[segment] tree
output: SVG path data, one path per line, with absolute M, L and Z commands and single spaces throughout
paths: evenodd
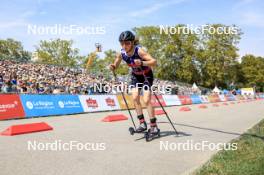
M 237 30 L 237 33 L 220 33 L 214 32 L 210 33 L 208 28 L 212 28 L 216 30 L 219 28 L 226 29 L 230 28 L 230 26 L 226 26 L 221 24 L 214 24 L 206 26 L 207 30 L 204 30 L 204 32 L 201 36 L 200 41 L 199 51 L 196 59 L 200 62 L 201 68 L 202 85 L 209 87 L 214 87 L 215 85 L 223 87 L 227 87 L 234 79 L 235 74 L 231 75 L 230 74 L 237 63 L 238 56 L 237 52 L 238 50 L 237 45 L 240 39 L 241 34 L 242 34 L 241 30 Z
M 105 58 L 104 56 L 103 61 L 105 65 L 106 66 L 102 69 L 105 70 L 109 73 L 109 71 L 110 70 L 106 69 L 109 65 L 113 63 L 116 58 L 117 52 L 110 49 L 110 50 L 105 51 L 104 54 L 105 52 Z M 117 74 L 123 75 L 127 75 L 128 73 L 129 68 L 128 67 L 122 60 L 117 70 L 116 71 Z
M 155 71 L 157 77 L 163 79 L 171 80 L 173 81 L 178 80 L 186 82 L 191 83 L 195 81 L 198 81 L 199 77 L 198 71 L 195 60 L 196 53 L 197 49 L 196 49 L 198 42 L 198 37 L 194 34 L 190 32 L 188 34 L 184 34 L 182 31 L 183 28 L 187 26 L 181 24 L 180 25 L 172 26 L 179 32 L 173 33 L 169 33 L 161 32 L 159 27 L 155 26 L 148 26 L 137 28 L 133 28 L 139 38 L 141 43 L 153 57 L 157 59 L 158 65 Z
M 92 63 L 89 67 L 91 72 L 98 74 L 100 73 L 106 76 L 107 75 L 111 74 L 110 69 L 107 67 L 111 64 L 115 62 L 114 61 L 116 58 L 117 52 L 113 50 L 109 49 L 111 50 L 106 50 L 104 53 L 104 58 L 99 58 L 98 55 L 97 56 L 95 52 L 89 54 L 87 58 L 84 62 L 84 67 L 85 67 L 88 60 L 89 59 L 93 59 L 93 61 Z M 123 75 L 127 75 L 128 71 L 128 66 L 123 62 L 122 61 L 118 68 L 116 71 L 117 74 Z
M 51 64 L 67 66 L 76 66 L 80 59 L 83 59 L 78 55 L 79 51 L 78 49 L 72 47 L 73 41 L 71 40 L 67 40 L 55 39 L 57 40 L 52 40 L 48 41 L 44 40 L 41 40 L 39 46 L 36 46 L 36 51 L 38 55 L 39 60 L 37 61 L 39 62 L 47 64 Z
M 198 71 L 195 66 L 195 64 L 192 57 L 190 56 L 185 56 L 182 61 L 180 65 L 178 70 L 176 71 L 178 79 L 181 81 L 189 83 L 198 82 L 199 80 L 199 76 Z
M 241 67 L 242 71 L 245 81 L 244 85 L 247 86 L 252 87 L 256 86 L 259 90 L 263 91 L 264 83 L 264 58 L 260 57 L 256 57 L 253 55 L 246 55 L 242 57 Z
M 5 40 L 0 40 L 0 59 L 4 59 L 18 61 L 29 61 L 31 58 L 31 53 L 27 51 L 25 51 L 21 43 L 21 42 L 15 40 L 10 38 L 9 38 Z

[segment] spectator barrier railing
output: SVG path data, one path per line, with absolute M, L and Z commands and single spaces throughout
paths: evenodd
M 121 96 L 122 95 L 37 95 L 15 94 L 0 94 L 0 120 L 13 119 L 27 118 L 47 116 L 52 116 L 83 113 L 103 111 L 124 110 L 126 109 L 126 106 Z M 195 104 L 206 103 L 211 103 L 231 101 L 238 101 L 252 99 L 264 99 L 264 94 L 258 94 L 254 97 L 250 96 L 235 95 L 220 95 L 214 94 L 209 96 L 201 95 L 193 95 L 189 96 L 179 95 L 157 95 L 161 103 L 165 106 L 175 106 Z M 132 99 L 130 95 L 125 95 L 128 103 L 130 109 L 134 108 Z M 153 95 L 151 101 L 154 107 L 160 107 L 158 102 Z

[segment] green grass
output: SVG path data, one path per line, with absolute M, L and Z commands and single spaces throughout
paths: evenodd
M 231 141 L 231 143 L 237 143 L 237 150 L 233 150 L 221 151 L 215 155 L 205 164 L 199 169 L 194 172 L 195 175 L 264 175 L 264 120 L 260 122 L 237 139 Z

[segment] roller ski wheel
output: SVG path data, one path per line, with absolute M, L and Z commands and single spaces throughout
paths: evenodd
M 148 141 L 149 143 L 149 135 L 147 131 L 144 136 L 147 143 Z
M 135 131 L 136 130 L 132 127 L 130 127 L 129 130 L 130 134 L 133 135 L 134 135 Z

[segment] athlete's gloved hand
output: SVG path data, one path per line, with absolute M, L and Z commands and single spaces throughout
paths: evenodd
M 110 64 L 109 67 L 111 71 L 114 71 L 116 68 L 117 67 L 113 64 Z
M 135 59 L 134 62 L 136 66 L 142 66 L 143 65 L 143 61 L 139 59 Z

